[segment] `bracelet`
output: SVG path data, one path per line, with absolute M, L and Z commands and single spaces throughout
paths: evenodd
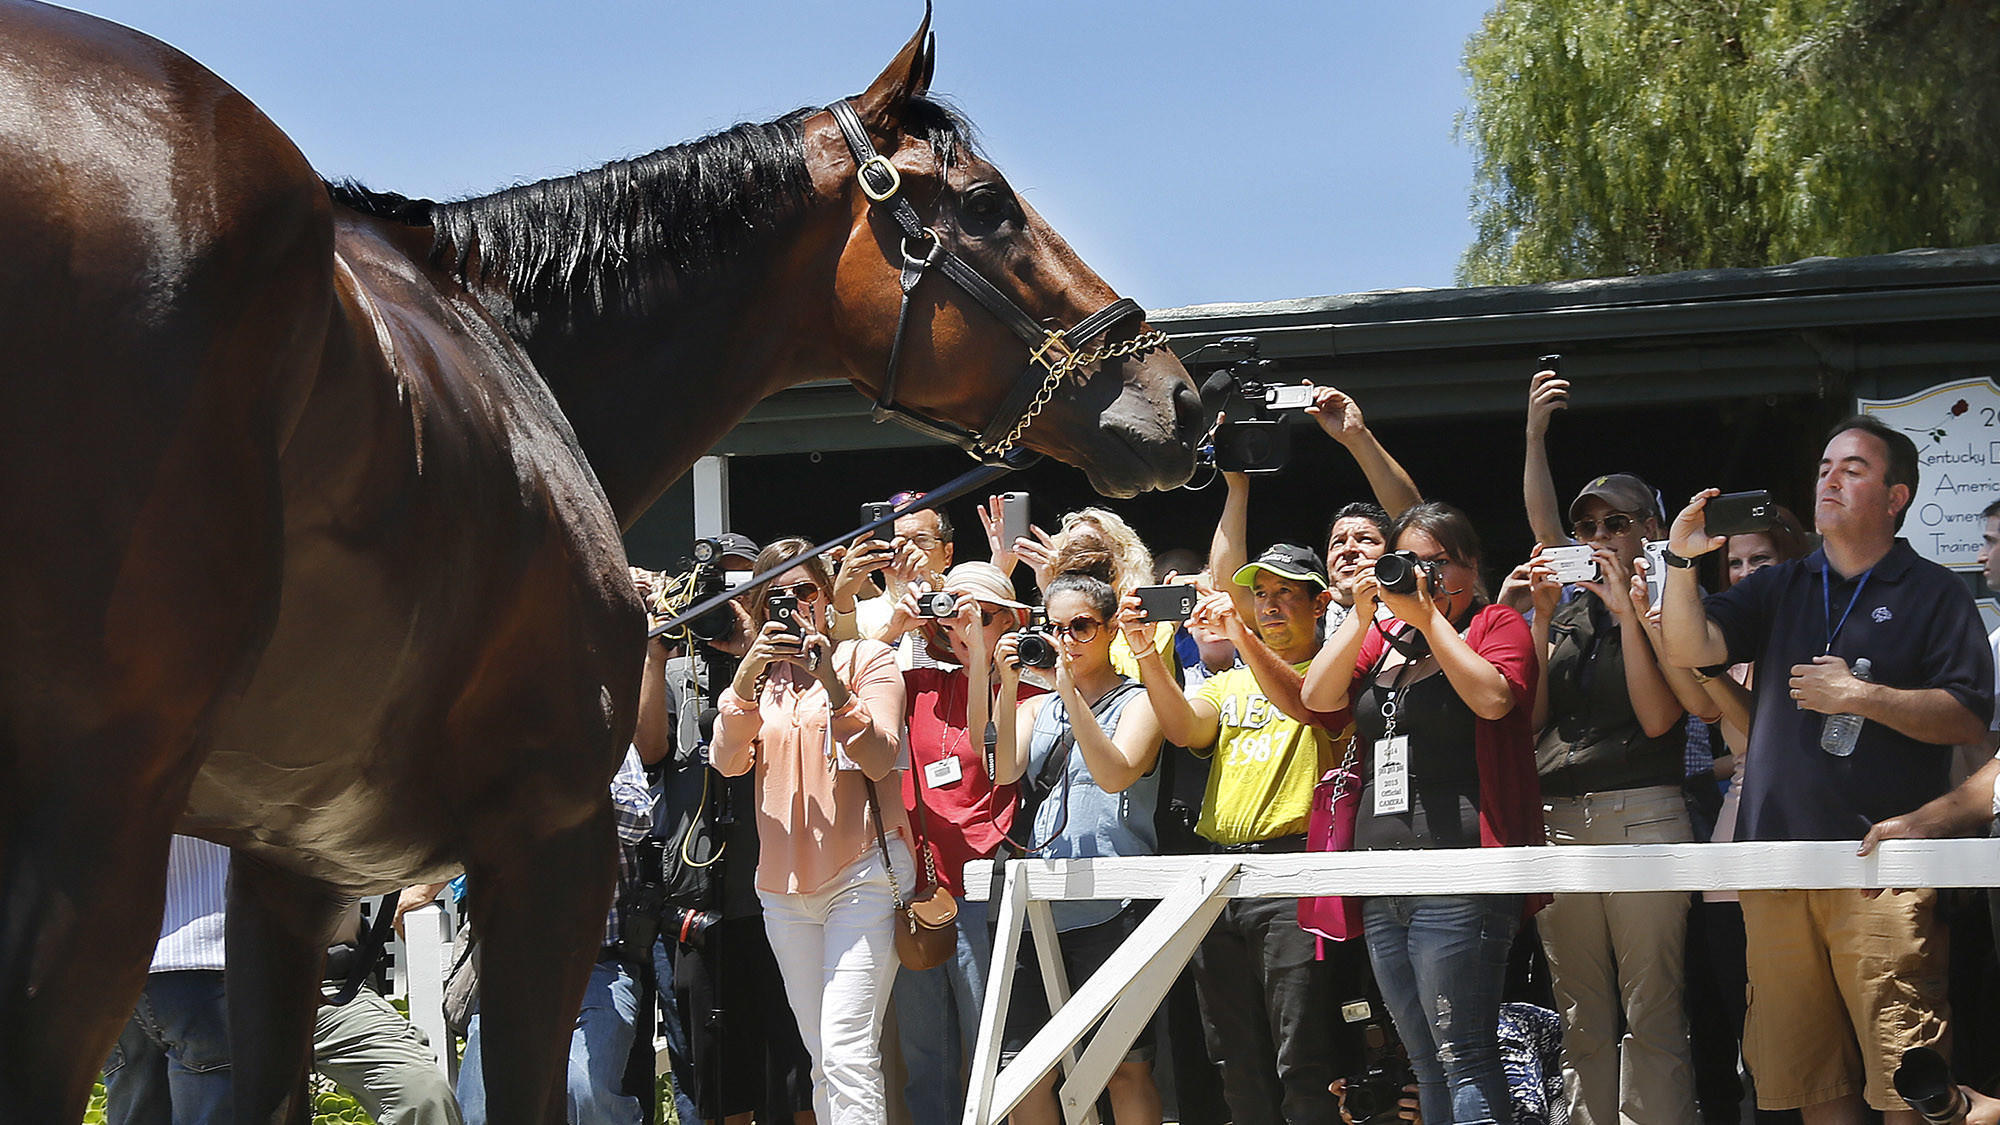
M 1680 569 L 1694 569 L 1698 565 L 1696 559 L 1683 557 L 1666 548 L 1662 548 L 1660 555 L 1661 561 L 1668 566 Z

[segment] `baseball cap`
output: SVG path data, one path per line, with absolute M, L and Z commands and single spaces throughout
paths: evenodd
M 1568 512 L 1572 521 L 1578 518 L 1578 511 L 1587 500 L 1594 498 L 1603 500 L 1615 510 L 1632 514 L 1640 519 L 1660 517 L 1654 490 L 1635 474 L 1615 473 L 1597 477 L 1586 485 L 1569 507 Z
M 753 563 L 760 550 L 755 541 L 741 534 L 730 532 L 726 532 L 715 537 L 721 549 L 720 556 L 725 559 L 739 558 Z
M 1281 542 L 1271 546 L 1256 559 L 1238 570 L 1232 578 L 1237 585 L 1249 586 L 1254 583 L 1255 572 L 1261 568 L 1281 577 L 1295 581 L 1316 584 L 1323 589 L 1330 588 L 1325 564 L 1319 554 L 1311 548 L 1295 544 Z

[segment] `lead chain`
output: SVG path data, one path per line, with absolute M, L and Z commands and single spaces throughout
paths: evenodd
M 1047 359 L 1048 346 L 1036 352 L 1032 359 L 1047 366 L 1048 372 L 1029 406 L 1020 419 L 1002 440 L 987 447 L 995 456 L 1003 456 L 1012 449 L 1034 420 L 1046 407 L 1065 378 L 1081 367 L 1106 360 L 1139 355 L 1167 344 L 1168 337 L 1160 330 L 1151 330 L 1127 340 L 1077 353 L 1066 353 Z

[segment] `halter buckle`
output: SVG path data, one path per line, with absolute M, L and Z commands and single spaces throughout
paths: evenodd
M 1046 367 L 1051 365 L 1043 357 L 1052 350 L 1060 348 L 1067 352 L 1067 342 L 1064 330 L 1050 329 L 1041 345 L 1033 349 L 1030 353 L 1029 359 L 1031 363 L 1039 363 Z
M 857 169 L 857 180 L 865 196 L 875 203 L 882 203 L 894 197 L 901 188 L 900 173 L 886 157 L 878 153 L 862 161 Z M 879 169 L 887 178 L 887 187 L 878 191 L 872 185 L 869 176 L 870 169 Z

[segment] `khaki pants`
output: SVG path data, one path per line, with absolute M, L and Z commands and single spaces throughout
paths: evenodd
M 1558 894 L 1537 919 L 1563 1021 L 1564 1095 L 1573 1125 L 1677 1125 L 1698 1120 L 1683 996 L 1688 893 L 1682 892 Z M 1691 842 L 1690 821 L 1678 786 L 1660 786 L 1545 800 L 1545 818 L 1552 845 Z

